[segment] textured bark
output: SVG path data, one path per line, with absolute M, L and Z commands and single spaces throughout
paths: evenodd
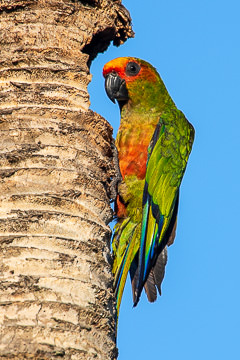
M 87 87 L 91 77 L 88 66 L 98 52 L 106 49 L 112 39 L 117 46 L 132 35 L 129 15 L 119 1 L 103 0 L 75 2 L 68 0 L 17 0 L 9 1 L 0 1 L 0 248 L 0 359 L 115 359 L 117 355 L 115 342 L 114 301 L 111 290 L 112 282 L 109 247 L 110 230 L 107 225 L 112 216 L 108 192 L 110 179 L 113 175 L 111 154 L 112 129 L 105 119 L 89 110 L 89 99 Z

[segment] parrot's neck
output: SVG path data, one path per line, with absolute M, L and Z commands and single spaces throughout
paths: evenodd
M 153 117 L 158 116 L 158 119 L 163 112 L 171 108 L 176 108 L 176 107 L 167 90 L 160 78 L 155 82 L 143 81 L 144 80 L 134 82 L 128 85 L 127 90 L 128 90 L 129 100 L 125 103 L 120 105 L 121 113 L 121 119 L 131 117 L 133 113 L 145 117 L 147 113 L 149 117 Z
M 124 105 L 121 110 L 121 116 L 120 127 L 133 127 L 133 128 L 138 126 L 145 128 L 149 125 L 153 126 L 155 127 L 159 121 L 162 112 L 154 108 L 150 109 L 152 110 L 147 112 L 144 111 L 140 108 L 135 108 L 133 109 L 131 105 L 129 103 L 125 105 Z

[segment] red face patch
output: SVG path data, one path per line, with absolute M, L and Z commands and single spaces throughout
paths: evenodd
M 138 59 L 131 57 L 121 57 L 112 60 L 106 64 L 105 65 L 103 69 L 103 76 L 106 77 L 106 75 L 112 72 L 113 72 L 117 73 L 120 78 L 125 79 L 126 83 L 129 83 L 136 80 L 137 79 L 147 79 L 154 82 L 157 80 L 157 75 L 156 73 L 151 66 L 144 62 L 144 63 L 140 62 Z M 129 73 L 127 70 L 127 65 L 130 63 L 134 63 L 140 68 L 139 72 L 135 75 L 129 75 Z

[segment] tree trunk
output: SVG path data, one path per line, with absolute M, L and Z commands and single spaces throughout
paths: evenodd
M 109 0 L 75 1 L 63 0 L 0 0 L 0 205 L 0 359 L 115 359 L 117 355 L 115 342 L 114 301 L 111 290 L 112 280 L 109 250 L 110 230 L 107 225 L 112 216 L 108 194 L 110 179 L 113 175 L 111 154 L 112 129 L 105 119 L 89 110 L 89 99 L 87 88 L 90 78 L 88 66 L 98 52 L 104 51 L 112 39 L 117 46 L 132 35 L 129 15 L 119 1 Z

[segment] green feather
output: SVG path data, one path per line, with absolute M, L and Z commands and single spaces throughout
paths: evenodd
M 142 230 L 140 244 L 140 252 L 139 261 L 140 267 L 137 288 L 137 294 L 134 306 L 138 302 L 141 292 L 150 272 L 156 261 L 157 257 L 167 244 L 168 239 L 165 235 L 171 221 L 179 188 L 186 166 L 190 152 L 186 152 L 184 158 L 183 153 L 183 149 L 187 149 L 187 146 L 191 140 L 191 130 L 186 132 L 185 137 L 177 136 L 181 133 L 178 128 L 183 126 L 188 129 L 189 124 L 181 111 L 175 110 L 167 111 L 161 116 L 159 123 L 165 125 L 165 131 L 159 133 L 159 137 L 155 143 L 149 145 L 153 148 L 149 150 L 150 156 L 147 165 L 145 191 L 148 193 L 144 195 L 149 199 L 146 203 L 149 209 L 144 208 L 142 222 Z M 154 220 L 159 222 L 158 235 L 154 237 L 155 229 L 153 229 Z M 175 132 L 171 130 L 173 123 L 175 126 Z M 170 121 L 170 131 L 168 131 L 168 125 Z M 153 213 L 152 209 L 153 205 L 156 209 Z M 182 143 L 177 143 L 180 138 Z M 150 238 L 155 240 L 154 244 Z M 155 252 L 151 251 L 154 247 Z
M 125 84 L 129 100 L 123 102 L 119 101 L 121 112 L 121 122 L 116 141 L 119 157 L 119 164 L 122 171 L 123 180 L 118 189 L 122 203 L 126 210 L 126 214 L 119 216 L 116 226 L 112 244 L 114 261 L 113 272 L 115 279 L 114 283 L 117 301 L 117 314 L 119 309 L 128 271 L 130 270 L 132 282 L 134 304 L 136 305 L 141 294 L 142 288 L 146 285 L 148 299 L 153 302 L 156 298 L 156 286 L 160 292 L 161 282 L 163 278 L 167 255 L 166 250 L 167 242 L 172 243 L 175 235 L 179 193 L 179 189 L 191 150 L 194 136 L 194 130 L 181 111 L 177 109 L 156 69 L 146 62 L 136 58 L 117 58 L 104 66 L 104 77 L 108 72 L 113 72 L 115 79 L 117 75 L 122 78 L 121 86 Z M 127 72 L 127 64 L 135 62 L 140 70 L 139 74 L 132 77 Z M 129 170 L 136 169 L 134 173 Z

